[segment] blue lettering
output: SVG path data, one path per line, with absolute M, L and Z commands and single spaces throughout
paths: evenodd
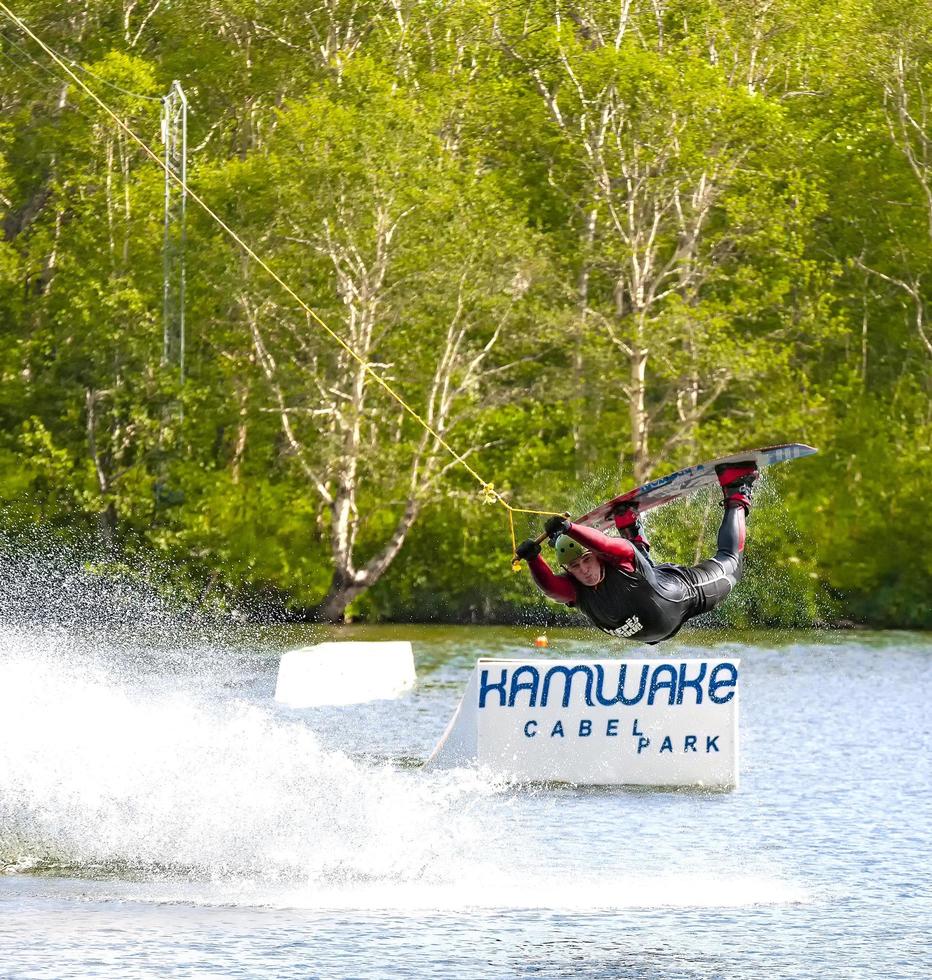
M 524 735 L 529 738 L 536 736 L 537 723 L 534 719 L 527 721 L 524 727 Z M 533 725 L 534 731 L 530 730 Z
M 616 696 L 607 699 L 603 695 L 604 671 L 603 666 L 596 664 L 594 668 L 596 673 L 596 699 L 601 706 L 611 706 L 620 702 L 628 706 L 636 704 L 642 699 L 646 686 L 648 671 L 648 664 L 642 665 L 638 692 L 632 697 L 626 697 L 624 691 L 627 674 L 627 664 L 620 664 Z
M 702 703 L 702 691 L 701 682 L 705 678 L 707 666 L 705 662 L 700 662 L 700 667 L 698 675 L 695 679 L 686 679 L 687 662 L 681 662 L 679 670 L 679 684 L 677 692 L 676 703 L 678 705 L 683 703 L 683 697 L 685 689 L 689 687 L 695 690 L 697 705 Z
M 551 738 L 557 735 L 564 738 L 564 733 L 562 723 L 561 721 L 557 721 L 554 726 L 551 732 Z
M 579 665 L 571 668 L 560 666 L 551 667 L 544 677 L 542 694 L 540 703 L 541 707 L 546 707 L 548 702 L 550 681 L 553 676 L 562 675 L 564 680 L 563 707 L 569 707 L 573 677 L 578 673 L 586 676 L 585 701 L 587 706 L 592 706 L 592 696 L 593 676 L 592 669 L 586 665 Z
M 650 743 L 650 739 L 645 736 L 640 736 L 638 742 L 637 753 L 640 754 L 644 748 L 648 747 Z
M 539 672 L 535 666 L 524 665 L 517 668 L 512 675 L 508 706 L 513 708 L 518 692 L 526 689 L 529 693 L 528 707 L 536 707 L 539 678 Z M 524 672 L 529 673 L 530 680 L 519 683 L 519 676 Z
M 618 719 L 609 719 L 607 723 L 606 732 L 606 736 L 617 736 L 617 728 L 619 721 Z
M 672 742 L 671 738 L 668 734 L 664 739 L 660 748 L 659 752 L 662 753 L 666 751 L 672 752 Z
M 677 671 L 672 665 L 666 664 L 662 664 L 655 668 L 652 678 L 647 700 L 647 704 L 653 705 L 657 692 L 662 689 L 667 689 L 669 692 L 668 704 L 673 705 L 675 700 L 677 679 Z M 669 673 L 669 680 L 660 680 L 663 671 Z
M 498 683 L 490 683 L 488 679 L 488 670 L 483 669 L 480 676 L 479 707 L 481 709 L 485 707 L 487 693 L 495 691 L 499 692 L 500 700 L 499 706 L 504 708 L 506 701 L 506 695 L 505 688 L 507 672 L 503 667 L 501 674 L 501 681 Z
M 707 753 L 714 749 L 715 753 L 719 751 L 717 744 L 717 740 L 719 736 L 712 737 L 708 736 L 706 738 L 706 751 Z
M 592 725 L 591 720 L 581 718 L 579 726 L 579 737 L 583 737 L 590 736 Z
M 644 734 L 639 731 L 637 727 L 639 719 L 635 718 L 632 727 L 632 735 L 637 736 Z
M 708 691 L 710 700 L 717 704 L 724 704 L 731 700 L 735 693 L 732 689 L 725 697 L 718 697 L 715 692 L 722 687 L 736 687 L 738 672 L 736 666 L 730 663 L 720 663 L 713 668 L 710 674 Z M 728 678 L 721 681 L 717 680 L 718 674 L 727 672 Z
M 688 677 L 689 661 L 684 661 L 676 665 L 664 663 L 655 666 L 649 677 L 650 664 L 641 665 L 636 691 L 626 691 L 628 664 L 620 664 L 616 691 L 608 698 L 605 693 L 606 671 L 602 664 L 555 665 L 546 670 L 541 684 L 541 673 L 538 667 L 526 664 L 517 667 L 511 674 L 509 687 L 509 669 L 502 668 L 499 680 L 492 680 L 488 668 L 480 671 L 478 708 L 490 705 L 501 707 L 519 706 L 521 692 L 527 691 L 527 708 L 546 707 L 551 699 L 551 684 L 558 676 L 563 682 L 561 703 L 564 708 L 569 707 L 573 696 L 573 684 L 577 674 L 583 677 L 584 691 L 578 691 L 583 697 L 585 705 L 591 707 L 596 703 L 606 707 L 619 704 L 633 706 L 639 703 L 678 705 L 685 703 L 687 690 L 693 690 L 696 706 L 703 703 L 703 687 L 706 683 L 708 700 L 716 704 L 727 704 L 737 694 L 738 667 L 730 662 L 719 663 L 709 670 L 706 662 L 699 662 L 695 677 Z M 640 735 L 635 721 L 632 733 L 636 736 Z M 661 692 L 666 692 L 666 701 L 661 700 Z
M 684 740 L 684 752 L 689 751 L 697 752 L 696 746 L 697 736 L 693 735 L 687 735 Z

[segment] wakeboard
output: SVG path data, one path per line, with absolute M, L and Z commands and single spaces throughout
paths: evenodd
M 815 448 L 801 444 L 786 444 L 741 452 L 733 455 L 691 466 L 628 491 L 600 505 L 581 517 L 573 519 L 573 523 L 594 528 L 603 532 L 614 528 L 613 515 L 621 505 L 635 503 L 640 513 L 662 506 L 703 488 L 719 484 L 715 466 L 754 461 L 760 469 L 779 463 L 805 457 L 818 452 Z

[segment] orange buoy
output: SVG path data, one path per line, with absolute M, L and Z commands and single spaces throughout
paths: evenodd
M 549 647 L 549 643 L 548 639 L 546 635 L 540 635 L 535 638 L 534 644 L 536 648 L 544 648 Z

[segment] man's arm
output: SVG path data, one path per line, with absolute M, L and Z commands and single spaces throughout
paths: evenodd
M 553 572 L 549 565 L 541 556 L 541 548 L 539 543 L 531 538 L 520 544 L 516 550 L 516 556 L 526 562 L 536 585 L 550 598 L 566 604 L 571 604 L 575 602 L 577 597 L 574 581 L 570 576 L 557 574 Z
M 537 586 L 551 599 L 567 604 L 575 603 L 577 596 L 575 585 L 571 577 L 554 573 L 548 563 L 539 554 L 527 560 L 528 567 Z
M 566 522 L 567 526 L 563 532 L 607 562 L 627 572 L 633 573 L 636 569 L 635 558 L 635 548 L 631 541 L 623 538 L 610 537 L 595 529 Z

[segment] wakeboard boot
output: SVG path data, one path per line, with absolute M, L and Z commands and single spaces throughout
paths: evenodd
M 638 547 L 644 554 L 648 554 L 651 546 L 644 536 L 642 526 L 640 522 L 638 508 L 636 503 L 624 503 L 615 508 L 611 514 L 616 528 L 619 532 L 620 536 L 629 540 Z
M 719 483 L 722 488 L 724 496 L 723 505 L 726 509 L 741 506 L 747 515 L 751 509 L 753 486 L 759 475 L 758 465 L 753 461 L 744 462 L 720 464 L 715 467 Z

